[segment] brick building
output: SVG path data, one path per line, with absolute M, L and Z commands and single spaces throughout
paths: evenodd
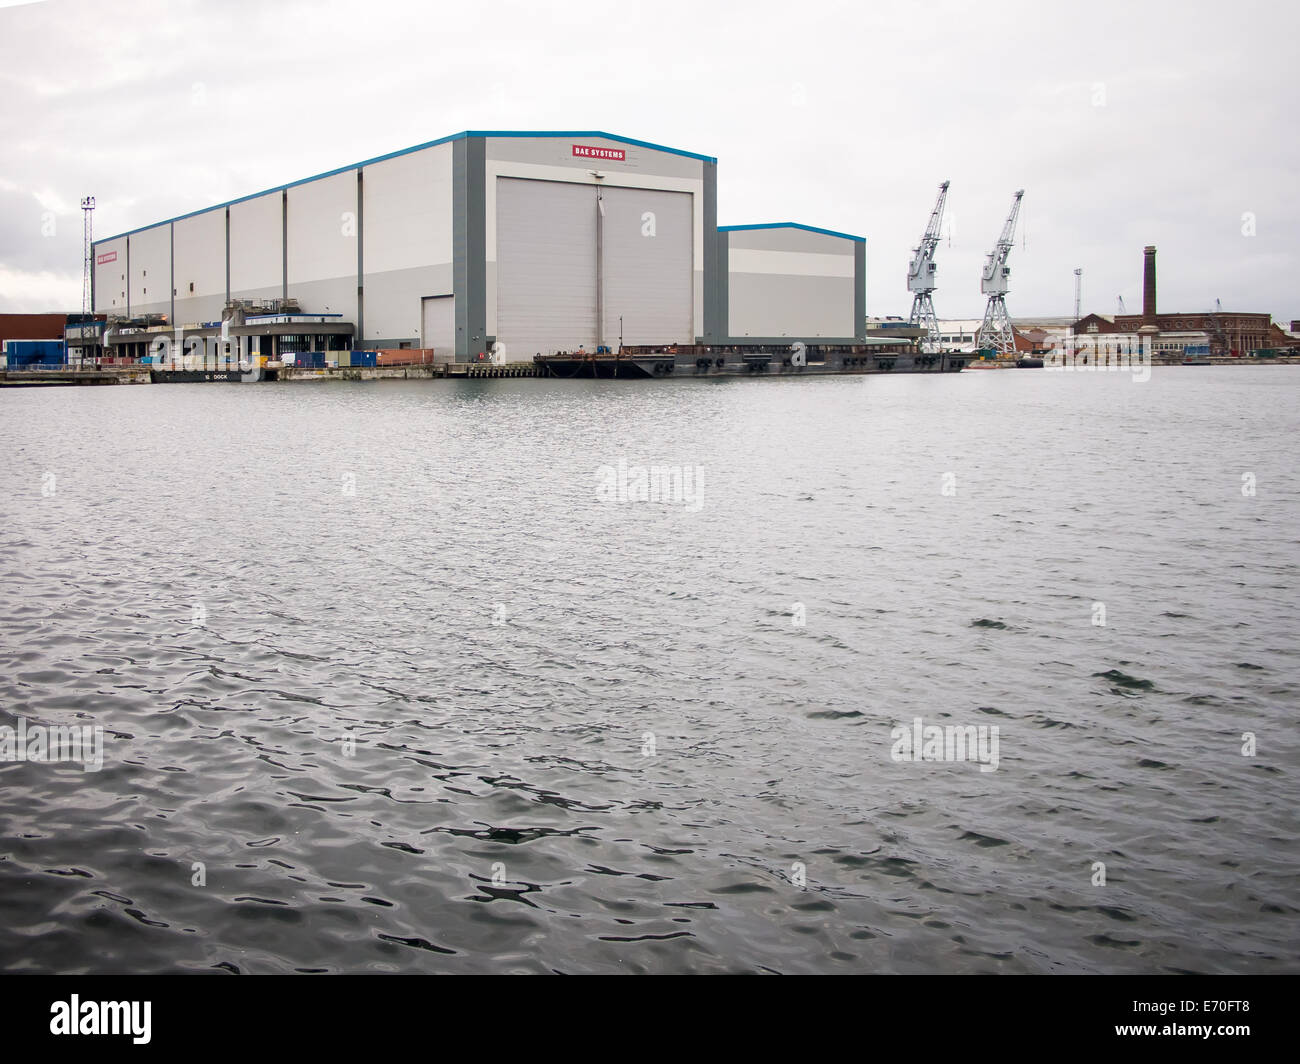
M 1205 332 L 1209 337 L 1212 354 L 1247 355 L 1257 349 L 1269 347 L 1271 314 L 1219 310 L 1196 312 L 1157 313 L 1156 297 L 1155 246 L 1144 248 L 1143 310 L 1141 314 L 1117 315 L 1113 320 L 1114 332 L 1144 332 L 1154 338 L 1154 333 L 1182 333 Z

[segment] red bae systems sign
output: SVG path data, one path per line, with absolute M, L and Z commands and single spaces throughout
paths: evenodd
M 96 260 L 97 265 L 101 265 L 113 262 L 117 260 L 117 255 L 116 251 L 112 251 L 98 255 Z
M 576 144 L 572 146 L 572 155 L 576 157 L 620 161 L 625 161 L 625 154 L 624 150 L 585 145 Z

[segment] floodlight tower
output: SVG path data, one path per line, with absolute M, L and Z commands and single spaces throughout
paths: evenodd
M 933 260 L 940 237 L 940 228 L 949 182 L 945 180 L 940 186 L 937 200 L 919 247 L 914 250 L 914 257 L 909 268 L 907 282 L 909 291 L 915 293 L 908 325 L 918 326 L 925 330 L 921 346 L 924 351 L 933 353 L 941 350 L 940 333 L 932 299 L 935 283 L 936 266 Z
M 1015 227 L 1024 190 L 1015 192 L 1010 211 L 1000 236 L 987 258 L 982 275 L 981 292 L 989 296 L 984 318 L 978 332 L 977 344 L 980 348 L 991 349 L 1001 354 L 1014 353 L 1014 332 L 1005 303 L 1005 295 L 1009 288 L 1009 268 L 1006 263 L 1013 245 Z

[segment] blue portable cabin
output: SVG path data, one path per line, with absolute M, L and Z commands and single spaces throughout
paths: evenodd
M 62 340 L 45 339 L 31 340 L 4 340 L 3 351 L 8 369 L 14 369 L 67 366 L 66 342 Z

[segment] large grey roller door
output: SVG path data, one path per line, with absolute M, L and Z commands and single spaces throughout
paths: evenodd
M 507 178 L 497 178 L 497 340 L 505 345 L 507 360 L 526 361 L 536 353 L 548 354 L 560 350 L 572 351 L 582 344 L 590 352 L 596 347 L 596 278 L 597 210 L 594 186 Z
M 603 222 L 604 342 L 614 348 L 619 341 L 621 315 L 624 344 L 693 343 L 693 311 L 692 198 L 690 193 L 618 187 L 601 188 L 605 207 Z
M 625 345 L 694 341 L 692 196 L 688 193 L 501 177 L 497 183 L 497 339 L 505 345 L 508 360 L 526 360 L 534 354 L 576 350 L 580 345 L 592 352 L 600 342 L 615 348 L 621 335 Z M 603 308 L 604 333 L 597 330 L 598 315 Z

